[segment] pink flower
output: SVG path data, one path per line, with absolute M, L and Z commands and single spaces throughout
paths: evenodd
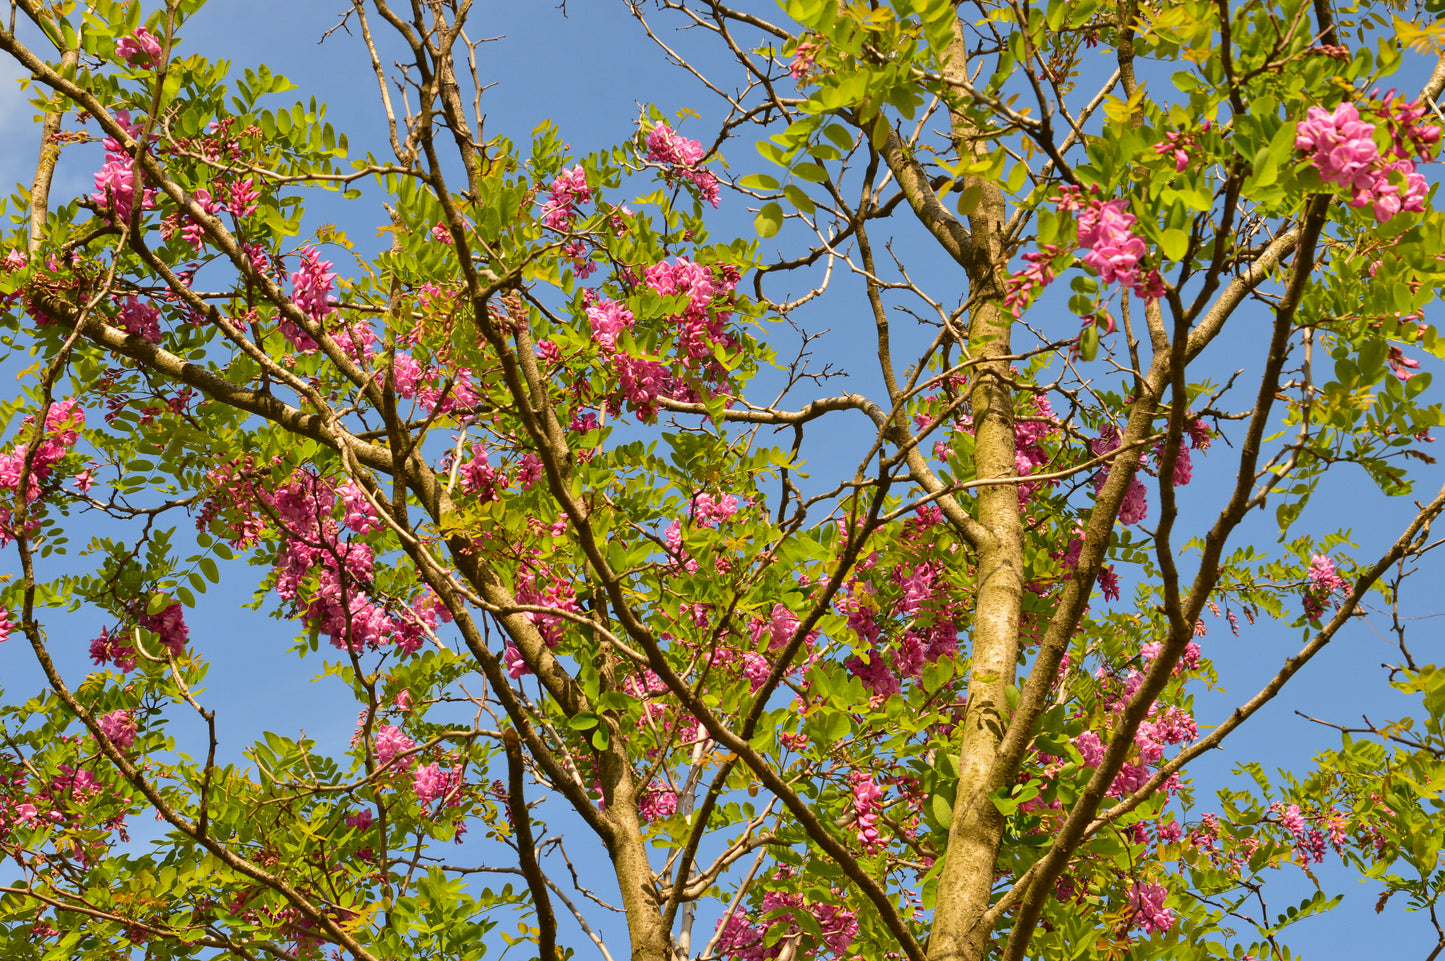
M 293 289 L 292 300 L 301 311 L 313 320 L 319 321 L 334 312 L 330 297 L 337 274 L 331 271 L 332 262 L 321 260 L 319 254 L 314 248 L 306 247 L 301 252 L 302 263 L 299 269 L 291 274 Z M 316 349 L 313 342 L 310 349 Z
M 142 26 L 132 34 L 121 39 L 117 44 L 116 50 L 118 55 L 126 61 L 141 67 L 154 67 L 161 55 L 161 45 L 158 38 Z
M 821 46 L 808 41 L 804 41 L 799 43 L 795 49 L 794 59 L 789 66 L 789 73 L 795 82 L 802 82 L 813 68 L 816 54 Z
M 345 526 L 359 534 L 365 534 L 382 528 L 383 524 L 374 507 L 366 497 L 362 488 L 353 481 L 349 480 L 336 492 L 344 511 L 342 522 Z
M 1091 767 L 1097 767 L 1104 757 L 1104 746 L 1098 734 L 1090 730 L 1085 730 L 1073 739 L 1073 744 L 1079 751 L 1082 757 L 1083 763 Z
M 663 179 L 669 183 L 679 180 L 691 183 L 699 192 L 702 198 L 716 208 L 719 202 L 718 182 L 716 176 L 706 170 L 697 167 L 705 155 L 700 143 L 676 134 L 665 121 L 654 127 L 647 137 L 648 160 L 664 165 Z
M 1135 274 L 1135 264 L 1146 252 L 1145 243 L 1131 232 L 1136 219 L 1127 209 L 1129 203 L 1122 198 L 1106 202 L 1091 200 L 1078 216 L 1077 234 L 1080 247 L 1090 249 L 1083 262 L 1096 270 L 1105 283 L 1117 281 L 1132 288 L 1139 282 Z
M 1172 155 L 1175 165 L 1176 172 L 1182 172 L 1188 165 L 1190 158 L 1188 151 L 1193 146 L 1192 139 L 1178 132 L 1167 132 L 1165 140 L 1154 144 L 1153 148 L 1159 156 Z
M 643 794 L 639 802 L 638 811 L 639 817 L 646 823 L 670 816 L 675 813 L 677 802 L 677 793 L 671 790 L 664 789 L 657 791 L 650 791 Z
M 1163 906 L 1168 894 L 1167 890 L 1160 885 L 1135 883 L 1131 892 L 1130 903 L 1135 915 L 1135 920 L 1142 924 L 1148 934 L 1152 934 L 1161 931 L 1166 931 L 1174 924 L 1174 915 Z
M 3 643 L 16 630 L 16 625 L 8 609 L 0 606 L 0 643 Z
M 98 718 L 98 725 L 105 736 L 120 749 L 130 749 L 134 744 L 138 725 L 128 710 L 117 710 Z
M 546 226 L 558 231 L 564 231 L 570 228 L 572 220 L 576 214 L 578 205 L 591 199 L 592 191 L 587 182 L 585 172 L 580 165 L 576 165 L 569 171 L 563 171 L 554 179 L 550 192 L 550 197 L 543 207 L 541 219 Z
M 428 805 L 437 799 L 449 796 L 460 784 L 460 773 L 455 770 L 444 770 L 436 762 L 418 768 L 413 775 L 413 789 L 419 802 L 423 805 Z
M 514 645 L 508 644 L 504 650 L 503 660 L 506 665 L 509 677 L 516 679 L 532 673 L 521 653 Z
M 412 750 L 415 746 L 415 742 L 404 734 L 399 728 L 391 725 L 383 725 L 378 728 L 374 738 L 374 754 L 379 767 L 386 767 L 400 755 Z M 398 767 L 410 767 L 413 758 L 408 754 Z
M 232 182 L 228 188 L 228 200 L 227 209 L 237 218 L 248 216 L 257 209 L 257 202 L 259 195 L 252 178 Z
M 186 642 L 189 637 L 189 630 L 184 622 L 182 605 L 177 602 L 169 605 L 157 614 L 142 614 L 136 619 L 139 626 L 157 634 L 162 644 L 174 656 L 180 657 L 184 652 Z
M 89 655 L 96 666 L 114 663 L 124 673 L 128 673 L 136 667 L 136 657 L 134 649 L 122 641 L 123 635 L 110 633 L 103 627 L 101 634 L 90 642 Z
M 625 305 L 611 301 L 603 301 L 595 305 L 587 307 L 586 312 L 590 324 L 593 340 L 604 354 L 615 353 L 617 339 L 623 331 L 631 329 L 634 321 L 634 315 Z
M 1323 614 L 1328 600 L 1333 595 L 1347 592 L 1348 588 L 1347 582 L 1339 576 L 1331 559 L 1326 555 L 1314 554 L 1311 560 L 1306 576 L 1308 581 L 1303 597 L 1304 609 L 1309 620 L 1316 620 Z
M 138 336 L 152 344 L 158 344 L 162 341 L 159 324 L 160 310 L 153 302 L 142 302 L 134 295 L 129 295 L 121 304 L 117 313 L 118 325 L 128 333 Z

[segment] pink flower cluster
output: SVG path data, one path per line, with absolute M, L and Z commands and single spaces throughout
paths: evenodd
M 458 472 L 458 476 L 462 490 L 477 497 L 481 503 L 500 499 L 500 491 L 507 486 L 508 479 L 505 474 L 490 466 L 487 451 L 479 442 L 472 445 L 472 458 L 461 466 Z
M 1139 523 L 1148 516 L 1147 492 L 1136 471 L 1125 494 L 1118 516 L 1119 522 L 1127 526 Z M 1101 429 L 1100 437 L 1090 445 L 1095 456 L 1101 456 L 1117 450 L 1121 443 L 1119 431 L 1111 424 L 1107 424 Z M 1096 495 L 1102 490 L 1112 468 L 1112 464 L 1095 474 L 1093 482 Z
M 1042 442 L 1058 433 L 1058 423 L 1047 397 L 1039 396 L 1035 399 L 1033 417 L 1027 420 L 1018 420 L 1015 424 L 1015 460 L 1016 472 L 1020 478 L 1029 476 L 1038 468 L 1047 464 L 1049 455 Z M 1053 482 L 1026 482 L 1020 484 L 1018 490 L 1020 507 L 1027 505 L 1042 484 L 1049 484 Z
M 587 182 L 585 172 L 579 164 L 562 172 L 552 182 L 549 198 L 543 207 L 541 218 L 545 225 L 557 231 L 567 231 L 570 227 L 580 204 L 590 201 L 593 192 Z
M 615 352 L 617 340 L 622 333 L 631 329 L 634 322 L 634 316 L 631 310 L 624 305 L 616 302 L 605 300 L 585 308 L 590 325 L 592 338 L 602 353 L 611 354 Z
M 115 746 L 124 750 L 133 747 L 137 732 L 137 724 L 130 711 L 122 710 L 117 710 L 104 715 L 98 719 L 98 724 L 102 732 Z
M 725 925 L 720 921 L 716 944 L 717 955 L 737 961 L 772 961 L 781 957 L 786 948 L 790 958 L 821 958 L 824 951 L 839 959 L 845 958 L 858 934 L 859 922 L 855 912 L 841 905 L 805 900 L 804 895 L 772 889 L 772 885 L 793 890 L 797 885 L 791 869 L 785 867 L 773 875 L 754 913 L 758 921 L 753 925 L 740 910 L 729 916 Z M 821 934 L 817 946 L 791 918 L 802 912 L 812 915 Z M 770 946 L 764 944 L 770 927 L 786 923 L 790 931 Z M 809 946 L 799 949 L 799 941 L 807 937 Z
M 1174 923 L 1175 919 L 1171 911 L 1163 907 L 1169 892 L 1163 887 L 1155 884 L 1141 884 L 1137 883 L 1133 886 L 1130 896 L 1130 903 L 1136 921 L 1141 924 L 1149 934 L 1168 930 Z
M 1090 198 L 1081 209 L 1077 222 L 1078 245 L 1089 250 L 1084 259 L 1085 264 L 1093 268 L 1105 283 L 1118 282 L 1145 298 L 1158 299 L 1163 293 L 1162 280 L 1156 270 L 1141 279 L 1136 272 L 1137 262 L 1148 252 L 1144 242 L 1131 231 L 1137 217 L 1128 212 L 1128 202 L 1124 198 L 1105 202 Z
M 189 638 L 189 630 L 184 621 L 182 604 L 175 601 L 156 614 L 142 614 L 136 618 L 140 627 L 156 634 L 162 644 L 171 655 L 178 657 L 185 653 L 185 645 Z
M 160 309 L 152 302 L 139 300 L 135 295 L 129 295 L 120 305 L 117 312 L 118 325 L 128 333 L 136 335 L 153 344 L 159 344 L 162 338 L 159 325 Z
M 413 790 L 420 804 L 426 806 L 439 799 L 447 798 L 449 804 L 454 806 L 460 802 L 458 795 L 462 787 L 462 772 L 460 766 L 454 766 L 449 769 L 443 769 L 440 764 L 434 762 L 417 768 L 413 776 Z
M 1416 170 L 1414 158 L 1428 159 L 1440 141 L 1441 127 L 1421 123 L 1426 110 L 1422 104 L 1398 101 L 1391 92 L 1379 103 L 1378 110 L 1391 123 L 1391 145 L 1383 155 L 1374 140 L 1376 126 L 1361 119 L 1355 103 L 1342 103 L 1332 111 L 1312 105 L 1297 126 L 1295 147 L 1310 154 L 1310 161 L 1324 181 L 1351 188 L 1350 207 L 1361 208 L 1371 204 L 1376 220 L 1383 223 L 1402 211 L 1422 212 L 1428 184 Z
M 307 247 L 302 250 L 300 268 L 290 275 L 293 288 L 292 301 L 299 310 L 310 319 L 318 323 L 335 311 L 330 298 L 337 274 L 331 270 L 333 264 L 329 261 L 322 261 L 318 252 L 313 248 Z M 317 348 L 316 342 L 290 318 L 282 318 L 281 330 L 293 347 L 304 353 L 313 353 Z
M 842 666 L 862 682 L 876 703 L 901 692 L 904 678 L 921 678 L 924 667 L 957 652 L 958 630 L 954 609 L 956 603 L 953 589 L 940 562 L 926 559 L 922 550 L 919 556 L 879 574 L 886 583 L 879 585 L 877 577 L 870 583 L 857 579 L 840 595 L 836 605 L 856 637 L 854 647 L 866 652 L 850 656 Z M 878 610 L 893 610 L 908 625 L 891 637 L 885 636 Z M 879 596 L 881 587 L 888 595 Z
M 877 850 L 885 843 L 876 826 L 877 821 L 882 808 L 883 791 L 867 773 L 856 771 L 850 775 L 855 834 L 865 851 L 872 852 Z
M 672 263 L 663 261 L 646 268 L 643 281 L 663 298 L 685 296 L 687 301 L 681 314 L 673 318 L 679 325 L 676 350 L 682 365 L 687 368 L 699 368 L 716 379 L 726 376 L 726 370 L 713 359 L 716 348 L 735 349 L 738 343 L 726 330 L 732 315 L 728 308 L 740 277 L 736 268 L 725 264 L 712 268 L 680 256 Z
M 803 82 L 814 67 L 816 54 L 821 46 L 808 41 L 804 41 L 799 43 L 795 49 L 794 58 L 789 65 L 789 74 L 795 82 Z
M 584 307 L 594 345 L 612 363 L 622 398 L 644 421 L 656 417 L 658 397 L 690 402 L 698 400 L 698 391 L 689 382 L 688 374 L 701 378 L 710 389 L 727 385 L 730 374 L 727 364 L 716 359 L 718 348 L 733 352 L 739 343 L 729 331 L 734 295 L 741 274 L 732 264 L 702 265 L 679 255 L 673 262 L 663 261 L 647 267 L 640 280 L 660 296 L 682 302 L 680 313 L 669 315 L 661 323 L 675 325 L 675 367 L 666 360 L 632 356 L 621 351 L 618 344 L 624 333 L 635 330 L 634 312 L 620 302 L 596 299 L 592 290 L 584 294 Z M 556 354 L 556 346 L 548 343 L 546 357 Z M 616 397 L 610 403 L 615 412 L 622 408 Z M 639 278 L 632 276 L 628 282 L 636 284 Z
M 719 203 L 718 178 L 708 170 L 698 167 L 704 156 L 700 142 L 680 136 L 666 123 L 662 121 L 647 135 L 647 160 L 664 165 L 663 177 L 667 183 L 684 182 L 691 184 L 702 198 L 716 208 Z
M 161 57 L 162 49 L 158 38 L 144 27 L 140 27 L 132 34 L 123 38 L 117 43 L 116 52 L 121 58 L 129 63 L 145 68 L 154 67 Z
M 399 397 L 414 401 L 427 413 L 435 411 L 445 413 L 455 410 L 468 410 L 474 407 L 478 399 L 469 368 L 457 367 L 447 371 L 437 368 L 423 368 L 409 353 L 399 352 L 394 357 L 394 386 Z M 449 378 L 452 386 L 448 393 L 443 394 L 441 388 Z
M 1174 161 L 1176 172 L 1181 172 L 1186 169 L 1190 161 L 1189 150 L 1195 147 L 1191 136 L 1172 131 L 1165 134 L 1165 140 L 1156 143 L 1153 148 L 1158 156 L 1170 155 Z
M 60 461 L 69 453 L 79 439 L 79 431 L 85 424 L 85 411 L 75 400 L 69 399 L 52 404 L 46 412 L 43 434 L 30 459 L 28 476 L 25 469 L 30 437 L 24 428 L 34 424 L 34 417 L 27 417 L 23 422 L 19 442 L 8 452 L 0 454 L 0 502 L 9 504 L 13 499 L 4 495 L 19 491 L 23 480 L 25 487 L 24 497 L 27 503 L 33 503 L 40 497 L 42 484 L 51 477 Z M 0 547 L 8 544 L 16 534 L 12 528 L 10 507 L 0 507 Z
M 301 263 L 298 269 L 290 274 L 293 304 L 307 317 L 319 325 L 339 312 L 332 297 L 338 275 L 332 270 L 333 262 L 322 260 L 315 249 L 309 246 L 300 250 Z M 332 334 L 333 338 L 352 360 L 358 363 L 368 363 L 374 355 L 377 337 L 370 325 L 363 321 L 342 323 Z M 319 347 L 315 339 L 290 317 L 283 316 L 279 319 L 279 329 L 293 348 L 303 353 L 312 353 Z
M 274 590 L 310 628 L 326 634 L 335 648 L 360 652 L 392 643 L 405 655 L 417 652 L 440 620 L 448 620 L 450 616 L 429 590 L 423 590 L 404 605 L 373 596 L 374 551 L 366 542 L 341 538 L 341 527 L 332 515 L 340 513 L 343 523 L 356 535 L 379 529 L 379 517 L 357 504 L 358 491 L 338 490 L 314 474 L 299 471 L 292 480 L 273 491 L 259 490 L 248 485 L 238 495 L 259 497 L 278 520 L 283 543 L 277 557 Z
M 1004 305 L 1015 318 L 1019 318 L 1039 292 L 1056 278 L 1051 266 L 1052 259 L 1057 255 L 1059 247 L 1055 244 L 1041 245 L 1040 250 L 1027 252 L 1022 255 L 1028 266 L 1008 278 Z
M 676 812 L 678 794 L 670 789 L 657 790 L 645 792 L 639 801 L 638 808 L 638 816 L 645 824 L 671 816 Z
M 561 573 L 550 568 L 540 569 L 525 567 L 519 573 L 515 584 L 514 595 L 519 604 L 554 609 L 572 614 L 578 611 L 574 587 Z M 528 611 L 524 616 L 534 624 L 549 648 L 554 647 L 560 642 L 567 620 L 561 615 L 544 611 Z M 509 642 L 505 647 L 503 659 L 509 674 L 514 679 L 533 672 L 518 648 Z
M 97 204 L 108 209 L 114 222 L 129 223 L 135 201 L 135 178 L 134 161 L 121 144 L 108 136 L 104 141 L 105 161 L 100 171 L 94 175 L 96 190 L 91 196 Z M 142 125 L 131 123 L 129 110 L 117 109 L 114 118 L 132 139 L 141 133 Z M 156 192 L 152 187 L 142 192 L 141 209 L 154 209 Z
M 415 749 L 415 742 L 398 728 L 392 725 L 380 725 L 375 734 L 373 742 L 373 753 L 378 767 L 391 766 L 393 761 L 398 761 L 397 767 L 409 768 L 413 761 L 413 755 L 407 753 Z
M 1303 596 L 1303 603 L 1307 618 L 1312 621 L 1319 619 L 1324 612 L 1330 599 L 1336 595 L 1348 592 L 1348 584 L 1337 572 L 1333 562 L 1327 555 L 1315 554 L 1311 559 L 1306 575 L 1307 583 Z

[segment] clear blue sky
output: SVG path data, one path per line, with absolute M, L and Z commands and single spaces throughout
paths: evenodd
M 549 2 L 480 4 L 473 33 L 501 37 L 481 48 L 483 74 L 498 84 L 485 95 L 490 130 L 524 142 L 537 122 L 551 117 L 578 153 L 613 144 L 629 135 L 640 103 L 656 103 L 668 112 L 688 106 L 703 113 L 696 129 L 709 132 L 719 103 L 681 70 L 668 65 L 617 0 L 571 0 L 565 16 Z M 319 661 L 298 666 L 283 653 L 290 643 L 290 625 L 233 614 L 236 603 L 249 599 L 254 571 L 245 570 L 191 615 L 193 637 L 213 664 L 210 699 L 232 732 L 232 751 L 260 726 L 290 734 L 299 730 L 343 747 L 353 728 L 356 709 L 347 692 L 308 682 Z M 210 58 L 230 58 L 239 67 L 263 62 L 298 83 L 297 98 L 315 95 L 329 104 L 331 122 L 350 136 L 353 149 L 385 150 L 374 84 L 359 40 L 339 32 L 320 47 L 316 41 L 346 5 L 338 0 L 218 2 L 183 31 L 187 45 Z M 1391 695 L 1379 664 L 1395 660 L 1389 641 L 1356 624 L 1295 680 L 1290 691 L 1236 734 L 1226 749 L 1194 766 L 1201 809 L 1210 809 L 1208 791 L 1241 756 L 1302 771 L 1314 749 L 1337 743 L 1335 736 L 1292 715 L 1295 707 L 1332 720 L 1351 723 L 1367 712 L 1378 721 L 1409 711 L 1409 702 Z M 1354 958 L 1386 955 L 1423 958 L 1433 941 L 1426 918 L 1400 915 L 1400 903 L 1378 918 L 1371 910 L 1377 893 L 1328 866 L 1320 873 L 1329 891 L 1347 893 L 1342 908 L 1290 931 L 1290 942 L 1305 958 Z M 1220 622 L 1212 625 L 1204 648 L 1219 669 L 1228 696 L 1200 695 L 1197 712 L 1201 725 L 1210 724 L 1253 693 L 1298 646 L 1297 632 L 1261 622 L 1235 640 Z M 1411 504 L 1396 503 L 1358 515 L 1348 485 L 1338 483 L 1317 497 L 1305 522 L 1318 530 L 1353 525 L 1364 557 L 1396 535 Z M 0 181 L 29 180 L 35 159 L 30 111 L 8 82 L 0 90 Z M 336 221 L 363 244 L 374 242 L 374 225 L 385 220 L 375 201 L 366 198 L 344 205 L 334 201 L 314 206 L 312 224 Z M 38 684 L 27 650 L 14 641 L 0 649 L 0 676 L 12 696 Z M 857 300 L 833 298 L 804 322 L 841 329 L 868 323 Z M 53 623 L 52 638 L 71 647 L 70 670 L 78 671 L 93 624 L 80 618 Z M 750 233 L 751 216 L 725 193 L 724 208 L 714 220 L 715 235 Z M 1297 869 L 1282 871 L 1270 906 L 1276 910 L 1304 896 L 1310 885 Z M 63 165 L 55 194 L 65 196 L 91 191 L 90 166 L 71 161 Z M 852 464 L 825 454 L 840 437 L 814 447 L 814 469 L 826 475 L 852 470 Z M 1415 589 L 1411 614 L 1436 615 L 1445 610 L 1437 592 Z M 1196 484 L 1228 481 L 1219 457 L 1197 464 Z M 1257 514 L 1251 535 L 1263 544 L 1274 541 L 1272 514 Z M 849 355 L 844 337 L 833 357 L 858 370 L 868 370 L 870 354 Z M 727 158 L 743 170 L 760 162 L 749 147 L 733 147 Z M 1414 634 L 1419 657 L 1432 657 L 1429 622 Z M 925 286 L 955 282 L 927 267 L 916 278 Z M 1420 584 L 1438 581 L 1438 565 L 1422 574 Z M 704 38 L 668 36 L 687 48 Z M 258 667 L 265 669 L 266 684 L 254 684 Z M 930 252 L 922 262 L 940 263 Z

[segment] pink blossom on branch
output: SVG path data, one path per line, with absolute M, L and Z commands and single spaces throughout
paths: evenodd
M 1141 924 L 1149 934 L 1168 930 L 1174 923 L 1175 919 L 1171 911 L 1163 907 L 1169 892 L 1163 887 L 1155 884 L 1141 884 L 1135 883 L 1130 895 L 1130 903 L 1136 922 Z
M 140 27 L 132 34 L 123 38 L 117 43 L 116 52 L 124 60 L 134 65 L 147 68 L 155 66 L 161 57 L 162 49 L 159 39 L 144 27 Z
M 98 725 L 105 736 L 119 748 L 128 749 L 134 745 L 137 729 L 137 724 L 129 711 L 123 710 L 117 710 L 98 718 Z
M 700 143 L 677 134 L 665 121 L 656 125 L 646 138 L 647 160 L 664 165 L 663 179 L 669 183 L 680 181 L 692 184 L 703 198 L 715 208 L 719 205 L 718 179 L 711 172 L 698 166 L 704 157 L 704 152 Z

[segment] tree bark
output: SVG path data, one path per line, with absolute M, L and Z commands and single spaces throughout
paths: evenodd
M 980 923 L 990 902 L 1005 820 L 987 795 L 1000 787 L 997 759 L 1007 720 L 1006 689 L 1014 683 L 1017 671 L 1020 615 L 1024 577 L 1022 528 L 1017 485 L 985 485 L 977 489 L 977 520 L 985 535 L 977 541 L 977 583 L 967 709 L 959 742 L 959 779 L 928 947 L 930 961 L 973 961 L 986 955 L 991 933 Z M 962 186 L 980 190 L 980 201 L 969 217 L 973 246 L 967 269 L 971 307 L 967 336 L 968 357 L 977 360 L 971 394 L 975 437 L 974 468 L 979 479 L 1016 477 L 1013 391 L 1009 382 L 1011 315 L 1001 308 L 1009 257 L 1004 245 L 1005 200 L 997 185 L 971 177 Z M 976 131 L 963 110 L 950 110 L 953 141 L 960 156 L 977 154 Z M 962 80 L 967 78 L 967 48 L 957 20 L 945 77 Z

